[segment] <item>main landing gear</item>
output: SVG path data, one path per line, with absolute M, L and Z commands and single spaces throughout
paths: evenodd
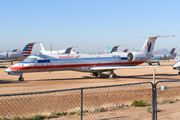
M 114 72 L 113 70 L 108 70 L 110 71 L 107 71 L 110 79 L 111 78 L 115 78 L 113 79 L 117 78 L 117 76 Z M 98 77 L 98 72 L 92 72 L 91 75 L 97 77 Z
M 112 70 L 108 71 L 109 77 L 110 78 L 115 78 L 113 79 L 117 78 L 117 75 L 113 72 L 115 71 Z
M 98 72 L 94 72 L 90 74 L 93 76 L 98 77 Z
M 20 75 L 19 80 L 20 81 L 24 81 L 24 77 L 23 79 L 22 75 Z
M 180 71 L 177 73 L 180 74 Z

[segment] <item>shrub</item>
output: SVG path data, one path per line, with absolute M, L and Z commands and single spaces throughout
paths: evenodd
M 136 107 L 141 107 L 145 105 L 145 101 L 144 103 L 143 100 L 138 100 L 140 101 L 134 100 L 136 101 L 133 101 L 132 105 Z
M 8 120 L 4 117 L 0 117 L 0 120 Z
M 36 115 L 29 117 L 29 120 L 40 120 L 44 118 L 42 115 Z
M 11 120 L 21 120 L 21 118 L 17 116 L 14 116 L 9 119 Z
M 59 114 L 60 115 L 61 114 L 54 111 L 53 111 L 49 116 L 49 118 L 57 118 Z
M 163 98 L 160 102 L 160 104 L 164 104 L 169 103 L 167 104 L 172 103 L 173 103 L 173 100 L 165 98 Z
M 148 106 L 147 108 L 146 106 L 146 112 L 151 113 L 152 113 L 152 107 Z

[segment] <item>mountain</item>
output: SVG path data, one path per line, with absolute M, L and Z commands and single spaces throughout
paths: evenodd
M 162 49 L 158 49 L 160 50 L 153 51 L 153 55 L 162 54 L 162 55 L 167 54 L 171 53 L 170 52 L 168 49 L 164 48 Z

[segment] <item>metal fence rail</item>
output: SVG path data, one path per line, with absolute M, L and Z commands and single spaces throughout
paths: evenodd
M 70 120 L 68 119 L 77 120 L 81 119 L 86 120 L 116 120 L 121 119 L 125 120 L 134 119 L 145 119 L 149 120 L 154 119 L 166 119 L 171 118 L 178 119 L 178 112 L 180 112 L 180 109 L 178 109 L 178 105 L 180 105 L 178 101 L 180 97 L 180 81 L 163 81 L 155 84 L 148 82 L 114 85 L 106 86 L 90 87 L 71 89 L 56 90 L 52 91 L 36 92 L 29 93 L 11 94 L 4 94 L 0 95 L 0 116 L 10 119 L 11 117 L 16 116 L 22 117 L 24 116 L 28 118 L 35 115 L 42 115 L 48 118 L 53 112 L 58 113 L 57 119 Z M 145 102 L 145 106 L 141 107 L 135 107 L 131 105 L 134 100 L 142 100 Z M 170 100 L 172 104 L 166 103 L 161 104 L 162 98 Z M 162 90 L 157 89 L 161 86 L 167 86 L 167 90 L 162 91 Z M 152 113 L 147 112 L 148 109 L 153 109 Z M 169 110 L 169 108 L 173 108 L 172 105 L 177 110 Z

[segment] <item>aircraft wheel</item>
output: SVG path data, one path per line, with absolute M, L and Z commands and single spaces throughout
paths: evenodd
M 24 81 L 24 79 L 21 75 L 19 78 L 19 81 Z
M 93 76 L 98 77 L 98 73 L 96 72 L 97 73 L 93 73 Z
M 158 64 L 159 65 L 160 65 L 159 61 Z
M 177 73 L 180 74 L 180 72 Z
M 147 63 L 150 65 L 152 65 L 152 63 Z
M 117 78 L 117 75 L 115 74 L 113 74 L 112 78 Z

